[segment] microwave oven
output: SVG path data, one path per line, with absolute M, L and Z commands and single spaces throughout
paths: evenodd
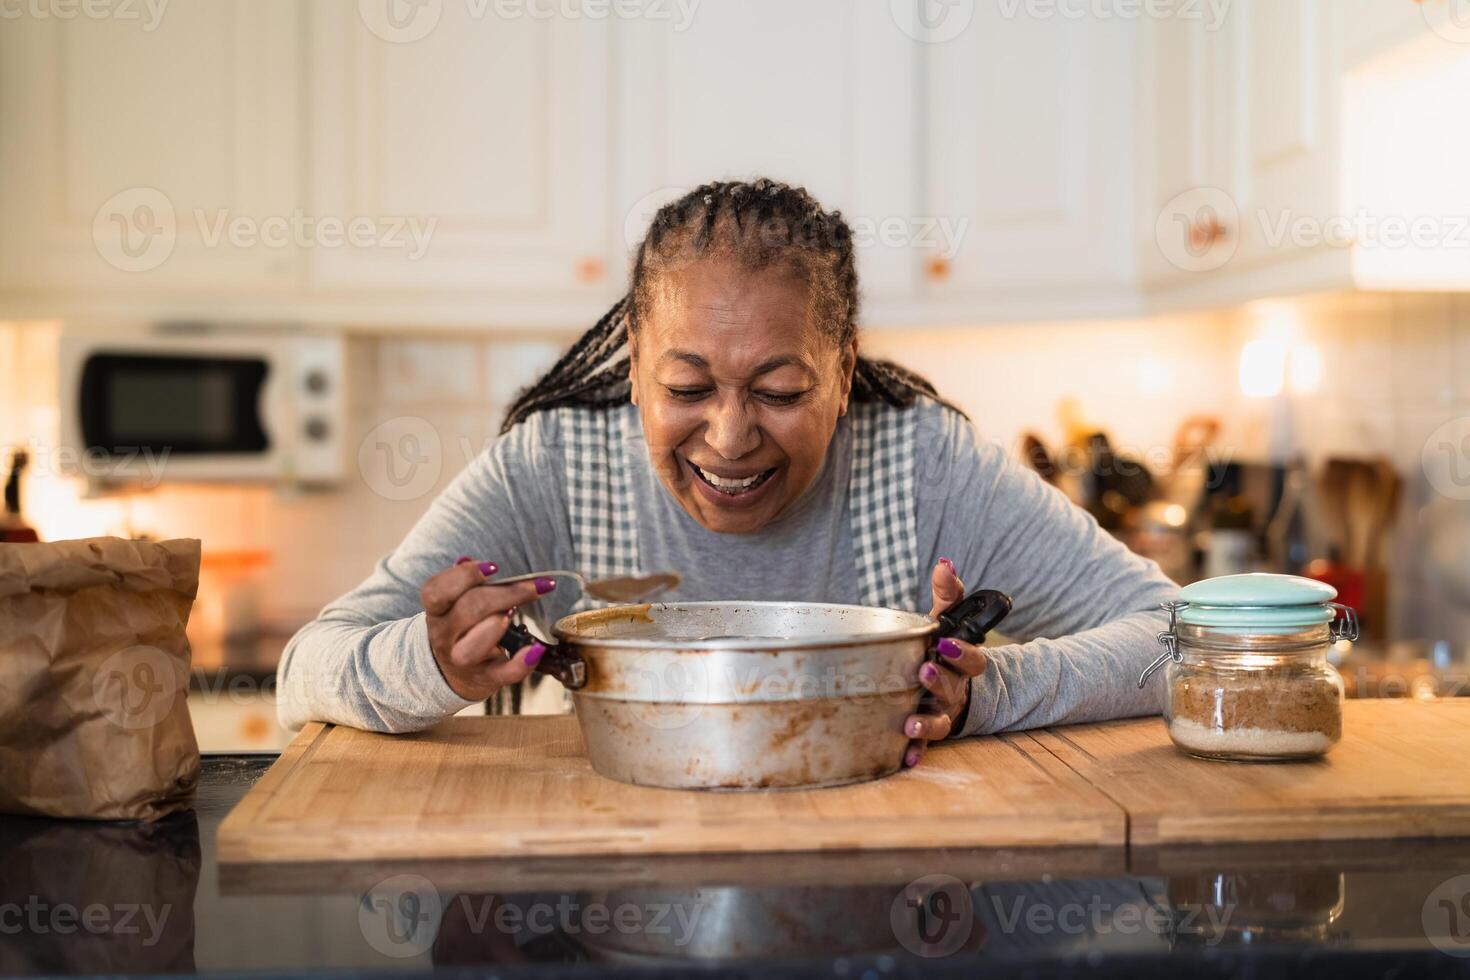
M 346 412 L 343 339 L 328 333 L 275 332 L 261 328 L 186 333 L 62 330 L 58 351 L 61 443 L 79 452 L 87 476 L 106 483 L 133 483 L 143 479 L 178 481 L 259 481 L 326 485 L 342 479 Z

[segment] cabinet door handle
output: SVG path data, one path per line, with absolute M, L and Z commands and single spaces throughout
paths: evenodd
M 602 258 L 595 256 L 588 256 L 580 259 L 576 264 L 575 273 L 577 281 L 583 283 L 594 283 L 599 281 L 604 277 L 606 270 L 606 264 Z

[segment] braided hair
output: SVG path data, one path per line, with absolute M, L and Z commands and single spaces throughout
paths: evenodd
M 713 182 L 701 186 L 659 209 L 638 249 L 629 292 L 580 337 L 542 377 L 518 396 L 500 429 L 503 434 L 534 413 L 562 406 L 606 407 L 629 402 L 627 342 L 650 313 L 672 273 L 696 261 L 712 257 L 732 260 L 751 272 L 777 267 L 799 277 L 808 286 L 813 317 L 840 347 L 854 338 L 859 301 L 858 280 L 851 230 L 838 211 L 827 212 L 805 189 L 763 178 L 748 182 Z M 878 402 L 905 408 L 925 396 L 942 402 L 931 382 L 895 363 L 857 357 L 851 394 L 854 402 Z

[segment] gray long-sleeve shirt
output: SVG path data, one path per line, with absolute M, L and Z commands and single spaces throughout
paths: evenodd
M 940 405 L 920 405 L 917 528 L 921 573 L 914 585 L 913 609 L 930 608 L 930 572 L 940 555 L 951 558 L 968 588 L 995 588 L 1010 594 L 1016 603 L 1003 632 L 1025 642 L 988 648 L 990 667 L 974 681 L 963 735 L 1154 713 L 1160 708 L 1157 684 L 1138 691 L 1135 679 L 1158 650 L 1155 636 L 1166 620 L 1157 607 L 1178 591 L 1153 563 L 1133 554 L 1099 528 L 1094 520 L 995 445 L 979 441 L 967 420 Z M 530 417 L 469 464 L 431 506 L 406 538 L 361 585 L 328 606 L 290 641 L 278 669 L 278 710 L 282 723 L 293 728 L 315 719 L 389 733 L 423 729 L 470 705 L 449 687 L 432 656 L 419 597 L 421 583 L 463 555 L 497 562 L 504 575 L 575 566 L 556 416 L 543 413 Z M 788 512 L 755 534 L 714 533 L 695 522 L 658 481 L 638 425 L 629 445 L 642 567 L 679 570 L 685 576 L 673 599 L 861 602 L 847 502 L 851 436 L 845 417 L 839 423 L 819 478 Z M 577 595 L 574 587 L 553 592 L 535 603 L 538 622 L 547 623 L 568 612 Z

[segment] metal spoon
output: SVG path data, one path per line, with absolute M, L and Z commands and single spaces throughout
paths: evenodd
M 575 571 L 565 570 L 549 570 L 487 580 L 486 585 L 503 585 L 540 578 L 570 578 L 577 581 L 586 595 L 604 601 L 618 603 L 630 603 L 648 600 L 671 588 L 677 587 L 681 580 L 680 574 L 675 572 L 661 572 L 643 576 L 610 577 L 590 580 Z

